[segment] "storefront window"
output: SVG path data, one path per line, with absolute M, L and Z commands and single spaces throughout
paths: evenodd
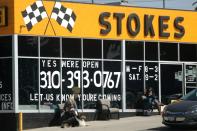
M 7 110 L 11 110 L 15 109 L 13 107 L 14 102 L 13 104 L 13 97 L 12 80 L 12 59 L 0 59 L 0 111 Z
M 20 58 L 18 64 L 19 62 L 19 109 L 23 110 L 27 110 L 30 109 L 30 110 L 34 109 L 38 109 L 39 98 L 38 83 L 38 60 L 36 59 L 34 59 Z
M 41 109 L 53 109 L 53 106 L 58 104 L 61 103 L 60 95 L 61 89 L 60 91 L 61 83 L 60 65 L 60 60 L 56 59 L 40 59 L 40 95 Z
M 160 60 L 169 61 L 177 61 L 178 59 L 178 44 L 176 43 L 167 43 L 161 42 L 160 45 Z
M 78 107 L 78 109 L 80 109 L 82 108 L 81 91 L 81 83 L 82 79 L 81 66 L 81 60 L 77 60 L 63 59 L 62 62 L 62 80 L 61 78 L 62 86 L 62 102 L 64 103 L 71 95 L 75 95 L 75 99 Z
M 119 59 L 120 61 L 121 57 L 121 41 L 113 40 L 103 40 L 104 54 L 104 59 Z
M 34 36 L 18 36 L 18 55 L 21 56 L 33 56 L 38 57 L 38 37 Z
M 126 62 L 126 109 L 133 109 L 138 108 L 138 103 L 137 103 L 140 98 L 143 94 L 144 86 L 144 75 L 143 62 Z
M 62 41 L 62 57 L 65 58 L 81 58 L 81 39 L 77 38 L 79 39 L 75 38 L 63 38 Z
M 0 36 L 0 57 L 11 57 L 12 55 L 12 36 Z
M 126 41 L 126 60 L 144 60 L 144 42 L 136 41 Z
M 98 59 L 96 58 L 100 59 L 99 58 L 101 59 L 102 55 L 101 54 L 102 49 L 101 51 L 101 40 L 88 39 L 84 39 L 83 42 L 83 57 L 86 58 L 91 58 Z
M 185 44 L 180 44 L 180 60 L 183 61 L 197 61 L 197 45 L 195 44 L 191 44 L 183 43 Z
M 84 109 L 95 109 L 96 107 L 96 101 L 99 99 L 101 99 L 102 89 L 102 65 L 101 61 L 95 60 L 84 60 L 83 63 L 83 92 L 82 99 L 84 102 Z
M 158 60 L 158 42 L 145 42 L 145 60 L 156 61 Z
M 60 57 L 60 38 L 52 37 L 40 37 L 40 56 L 43 57 Z
M 19 57 L 18 61 L 19 85 L 19 109 L 24 110 L 38 110 L 40 106 L 40 110 L 52 110 L 56 108 L 57 104 L 65 102 L 71 95 L 75 96 L 78 108 L 79 109 L 96 109 L 96 100 L 103 98 L 110 99 L 113 107 L 122 108 L 122 97 L 121 76 L 121 67 L 122 61 L 121 54 L 125 53 L 126 63 L 125 69 L 126 77 L 126 109 L 137 109 L 139 106 L 138 101 L 146 88 L 152 87 L 156 96 L 159 98 L 159 64 L 155 61 L 159 61 L 158 50 L 160 46 L 160 61 L 178 61 L 178 44 L 174 43 L 166 43 L 162 42 L 158 47 L 158 42 L 149 42 L 133 41 L 126 41 L 125 52 L 122 52 L 121 47 L 121 41 L 117 40 L 103 40 L 103 48 L 102 45 L 102 40 L 96 39 L 65 38 L 51 37 L 22 36 L 18 36 L 18 51 Z M 183 78 L 182 65 L 165 64 L 161 63 L 161 99 L 164 104 L 168 104 L 173 94 L 180 94 L 183 92 L 182 85 Z M 8 110 L 13 109 L 12 96 L 12 82 L 7 82 L 13 79 L 11 78 L 4 78 L 5 72 L 3 69 L 0 73 L 0 90 L 5 87 L 10 86 L 11 88 L 3 93 L 3 95 L 7 94 L 10 99 L 8 101 L 2 100 L 0 95 L 1 110 Z M 180 44 L 180 59 L 183 61 L 193 61 L 197 60 L 197 46 L 193 44 Z M 190 72 L 194 66 L 188 65 L 186 67 L 186 85 L 191 85 L 191 81 L 195 83 L 196 79 L 192 79 Z M 0 65 L 3 68 L 8 68 L 3 64 L 11 64 L 11 60 L 4 63 L 5 58 L 2 58 Z M 12 45 L 1 44 L 0 47 L 5 50 Z M 7 54 L 3 50 L 0 54 L 4 57 L 12 54 L 12 51 Z M 40 42 L 40 56 L 38 48 Z M 4 39 L 7 44 L 9 39 Z M 11 35 L 9 38 L 12 39 Z M 36 57 L 41 57 L 36 59 Z

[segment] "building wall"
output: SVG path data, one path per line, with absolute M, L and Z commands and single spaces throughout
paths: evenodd
M 74 26 L 72 27 L 59 25 L 58 20 L 48 19 L 56 2 L 51 1 L 37 2 L 44 14 L 43 20 L 39 17 L 36 23 L 33 14 L 26 15 L 33 8 L 35 8 L 35 1 L 31 0 L 25 0 L 6 1 L 2 0 L 0 4 L 8 6 L 8 27 L 0 27 L 0 62 L 1 69 L 0 74 L 0 90 L 4 91 L 0 100 L 1 108 L 0 112 L 2 116 L 7 116 L 2 113 L 17 113 L 11 116 L 13 127 L 17 127 L 18 113 L 23 112 L 25 121 L 28 121 L 28 117 L 36 114 L 34 118 L 35 122 L 31 120 L 33 127 L 37 127 L 39 122 L 36 120 L 43 120 L 47 113 L 49 119 L 43 123 L 41 122 L 43 126 L 49 125 L 55 116 L 55 112 L 58 104 L 65 102 L 69 95 L 78 95 L 78 104 L 79 112 L 93 114 L 90 118 L 91 119 L 95 112 L 97 100 L 102 97 L 110 99 L 114 107 L 119 107 L 120 111 L 123 117 L 127 113 L 134 113 L 138 110 L 137 100 L 147 87 L 153 87 L 157 98 L 165 104 L 169 103 L 171 98 L 177 95 L 182 95 L 195 87 L 197 82 L 196 76 L 197 62 L 197 36 L 196 38 L 197 30 L 195 25 L 196 17 L 196 12 L 129 7 L 85 4 L 62 2 L 58 4 L 68 8 L 75 13 L 75 17 L 72 15 L 74 22 Z M 29 16 L 33 25 L 25 23 Z M 32 128 L 26 122 L 25 128 Z M 1 122 L 5 117 L 1 117 Z M 5 35 L 12 34 L 9 36 Z
M 15 0 L 15 12 L 17 17 L 15 19 L 15 34 L 27 34 L 55 36 L 68 36 L 72 37 L 93 38 L 109 39 L 144 40 L 168 41 L 185 42 L 196 42 L 196 36 L 197 32 L 195 24 L 196 18 L 196 12 L 189 11 L 167 10 L 159 9 L 141 8 L 121 6 L 98 5 L 88 4 L 74 3 L 62 2 L 57 4 L 70 9 L 75 15 L 75 20 L 72 32 L 62 26 L 60 26 L 56 20 L 50 17 L 54 6 L 56 1 L 44 1 L 42 4 L 46 11 L 47 16 L 33 27 L 29 32 L 25 26 L 23 17 L 20 13 L 23 11 L 29 6 L 34 4 L 35 0 L 25 0 L 27 1 L 19 0 Z M 175 33 L 182 34 L 184 29 L 185 31 L 184 35 L 180 37 L 175 37 Z M 145 36 L 145 30 L 148 30 L 148 34 Z M 170 36 L 165 36 L 167 32 Z M 105 33 L 101 33 L 103 29 Z M 154 36 L 151 32 L 154 31 Z M 109 26 L 111 30 L 107 27 Z M 139 27 L 139 32 L 137 31 Z

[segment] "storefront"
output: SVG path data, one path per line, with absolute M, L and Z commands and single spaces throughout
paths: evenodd
M 103 5 L 48 1 L 25 0 L 1 0 L 0 5 L 0 84 L 0 122 L 3 129 L 14 130 L 17 126 L 18 113 L 23 112 L 24 128 L 29 128 L 43 126 L 53 125 L 55 120 L 55 113 L 58 104 L 63 103 L 70 95 L 77 94 L 79 111 L 87 114 L 89 119 L 93 119 L 95 112 L 95 104 L 98 99 L 103 98 L 110 99 L 113 105 L 119 107 L 121 116 L 130 116 L 135 113 L 137 108 L 136 103 L 139 97 L 143 92 L 146 87 L 153 87 L 156 95 L 164 104 L 168 104 L 170 99 L 175 95 L 182 95 L 193 88 L 197 88 L 197 28 L 196 24 L 197 18 L 197 13 L 190 11 L 169 10 Z

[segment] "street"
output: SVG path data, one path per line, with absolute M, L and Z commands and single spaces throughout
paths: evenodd
M 152 116 L 138 116 L 123 118 L 118 119 L 120 120 L 116 120 L 102 121 L 90 121 L 86 122 L 87 126 L 83 127 L 73 127 L 69 128 L 65 127 L 66 128 L 54 127 L 49 127 L 34 129 L 24 130 L 27 131 L 64 131 L 62 130 L 71 131 L 179 131 L 182 129 L 172 129 L 167 127 L 161 123 L 162 120 L 160 115 L 156 115 Z M 184 129 L 182 130 L 187 130 L 191 131 L 191 129 Z

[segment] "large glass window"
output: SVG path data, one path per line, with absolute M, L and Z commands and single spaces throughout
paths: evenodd
M 10 56 L 8 57 L 12 56 L 12 36 L 0 36 L 0 57 L 7 57 Z
M 143 60 L 144 58 L 144 42 L 136 41 L 126 41 L 126 59 L 129 60 Z
M 18 63 L 19 63 L 19 98 L 19 109 L 26 110 L 31 109 L 38 109 L 39 98 L 38 83 L 38 60 L 36 59 L 32 59 L 20 58 Z
M 63 38 L 62 41 L 62 57 L 65 58 L 81 58 L 81 39 L 73 38 Z
M 145 60 L 156 61 L 158 60 L 158 42 L 146 42 L 145 45 Z
M 86 58 L 93 58 L 95 59 L 100 58 L 102 57 L 101 52 L 101 40 L 88 39 L 84 39 L 83 42 L 83 57 Z
M 197 61 L 197 44 L 191 44 L 183 43 L 185 44 L 180 44 L 180 60 L 183 61 Z
M 13 96 L 12 92 L 13 94 L 12 85 L 12 59 L 0 59 L 0 111 L 5 110 L 11 110 L 15 109 L 13 107 L 14 102 L 13 104 Z
M 161 42 L 160 45 L 160 60 L 169 61 L 177 61 L 178 59 L 178 44 L 176 43 L 167 43 Z
M 60 57 L 60 38 L 52 37 L 40 37 L 40 56 L 43 57 Z
M 95 39 L 64 38 L 54 37 L 21 36 L 18 36 L 18 53 L 19 57 L 18 61 L 19 87 L 19 109 L 24 110 L 38 110 L 38 106 L 42 110 L 54 109 L 57 104 L 65 102 L 68 97 L 74 94 L 79 109 L 94 109 L 96 105 L 96 100 L 103 98 L 110 99 L 112 106 L 122 108 L 122 104 L 121 69 L 122 58 L 120 54 L 125 53 L 126 60 L 125 64 L 126 94 L 126 109 L 134 109 L 138 108 L 138 101 L 143 93 L 145 88 L 152 87 L 156 96 L 159 97 L 159 78 L 158 49 L 160 53 L 160 61 L 178 61 L 178 44 L 161 42 L 159 47 L 157 42 L 149 42 L 135 41 L 126 41 L 125 46 L 125 52 L 121 52 L 121 40 L 103 40 Z M 168 104 L 170 99 L 175 95 L 183 93 L 182 82 L 183 80 L 182 65 L 165 64 L 161 63 L 161 99 L 164 104 Z M 0 110 L 13 110 L 12 79 L 12 59 L 0 58 L 0 65 L 1 69 L 0 74 Z M 193 44 L 180 44 L 180 61 L 197 61 L 197 45 Z M 12 56 L 12 36 L 0 36 L 0 57 Z M 195 72 L 194 68 L 196 65 L 185 65 L 186 82 L 186 86 L 195 86 Z M 39 49 L 40 48 L 40 57 L 39 54 Z
M 103 50 L 104 54 L 104 59 L 121 59 L 121 41 L 113 40 L 103 40 L 103 44 L 104 52 Z
M 143 62 L 126 62 L 126 109 L 131 109 L 138 108 L 137 102 L 143 94 L 144 86 L 144 70 L 143 66 L 144 68 Z
M 84 109 L 92 109 L 96 107 L 96 102 L 100 97 L 101 99 L 102 89 L 102 66 L 101 61 L 95 60 L 86 60 L 84 61 L 83 62 L 83 96 L 82 96 L 84 103 Z
M 38 37 L 34 36 L 18 36 L 18 55 L 21 56 L 33 56 L 38 57 Z
M 121 62 L 119 61 L 104 61 L 104 65 L 103 80 L 103 86 L 102 86 L 104 89 L 104 95 L 103 97 L 107 99 L 110 99 L 111 101 L 112 106 L 117 107 L 122 108 L 122 103 L 121 86 Z

